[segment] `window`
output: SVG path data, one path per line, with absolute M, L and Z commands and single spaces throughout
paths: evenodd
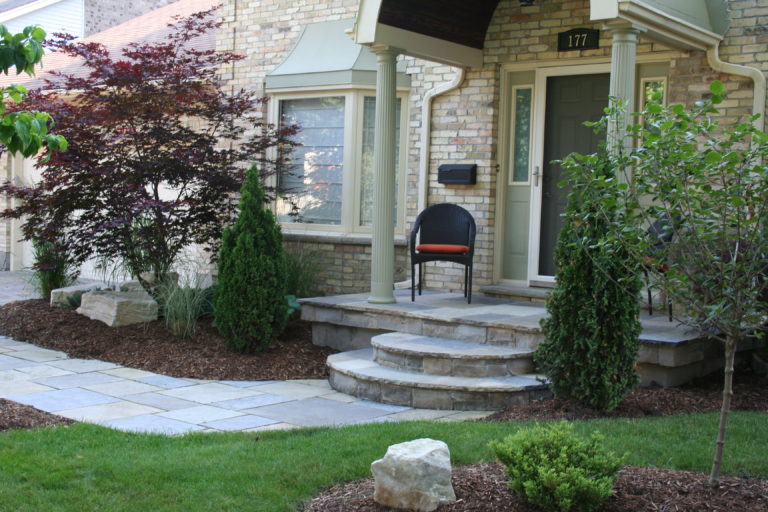
M 530 161 L 531 119 L 532 91 L 532 86 L 531 85 L 513 87 L 513 123 L 511 151 L 511 160 L 513 164 L 512 172 L 510 175 L 511 180 L 510 184 L 527 184 L 528 180 Z
M 293 227 L 322 231 L 370 233 L 374 193 L 373 188 L 374 175 L 373 158 L 375 112 L 375 97 L 361 90 L 324 96 L 302 97 L 283 97 L 278 99 L 278 116 L 280 124 L 297 124 L 302 126 L 296 140 L 302 144 L 294 150 L 289 169 L 278 177 L 279 198 L 277 205 L 277 216 L 287 229 Z M 396 212 L 395 225 L 402 226 L 403 183 L 402 170 L 404 161 L 401 124 L 405 102 L 398 98 L 396 124 L 397 177 Z

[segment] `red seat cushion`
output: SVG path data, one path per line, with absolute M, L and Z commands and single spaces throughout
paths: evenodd
M 421 244 L 416 247 L 416 251 L 423 253 L 459 254 L 467 254 L 470 250 L 470 246 L 447 244 Z

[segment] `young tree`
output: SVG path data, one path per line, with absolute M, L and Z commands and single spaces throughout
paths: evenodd
M 218 68 L 241 58 L 232 53 L 197 49 L 197 40 L 217 28 L 214 9 L 176 20 L 164 41 L 131 44 L 122 50 L 122 59 L 113 58 L 101 43 L 77 42 L 62 36 L 52 44 L 56 50 L 81 59 L 89 74 L 70 75 L 54 72 L 45 91 L 31 93 L 23 105 L 46 110 L 56 118 L 59 132 L 70 141 L 69 151 L 55 154 L 49 161 L 37 162 L 42 171 L 42 181 L 31 187 L 4 186 L 2 190 L 23 201 L 5 217 L 24 218 L 23 233 L 25 239 L 62 235 L 77 264 L 91 257 L 121 260 L 136 277 L 145 271 L 153 271 L 161 282 L 181 250 L 190 244 L 209 244 L 215 255 L 223 225 L 234 216 L 236 205 L 231 198 L 243 182 L 243 162 L 259 160 L 264 176 L 275 171 L 280 162 L 267 160 L 268 148 L 291 146 L 292 127 L 280 130 L 261 121 L 260 112 L 264 101 L 245 91 L 227 93 L 216 75 Z
M 264 194 L 259 184 L 258 170 L 253 166 L 248 172 L 242 188 L 238 218 L 234 225 L 225 229 L 219 261 L 217 288 L 214 311 L 216 325 L 219 331 L 229 342 L 231 349 L 240 352 L 251 352 L 264 349 L 283 331 L 288 315 L 285 278 L 286 270 L 281 231 L 273 213 L 264 207 Z
M 768 136 L 753 126 L 756 116 L 730 127 L 720 126 L 715 117 L 725 94 L 723 83 L 715 82 L 710 85 L 711 97 L 688 108 L 681 105 L 664 106 L 651 101 L 642 113 L 643 124 L 629 128 L 638 143 L 629 160 L 615 160 L 614 167 L 624 175 L 625 193 L 622 202 L 636 215 L 629 223 L 615 223 L 613 239 L 635 253 L 636 262 L 651 254 L 667 269 L 660 277 L 660 285 L 667 297 L 682 309 L 677 320 L 723 342 L 725 351 L 723 398 L 710 482 L 713 486 L 719 479 L 733 388 L 734 361 L 738 343 L 747 334 L 762 332 L 768 317 L 766 294 L 768 290 L 768 172 Z M 650 251 L 650 241 L 638 236 L 630 227 L 646 225 L 662 217 L 670 218 L 671 241 Z M 604 204 L 608 206 L 616 200 L 606 196 Z
M 640 291 L 639 265 L 633 264 L 631 252 L 610 240 L 612 224 L 624 218 L 618 205 L 619 187 L 609 155 L 603 150 L 598 154 L 586 156 L 572 155 L 563 160 L 571 189 L 565 214 L 565 224 L 559 235 L 555 251 L 557 282 L 547 303 L 548 318 L 543 321 L 545 340 L 537 350 L 535 357 L 539 369 L 550 379 L 555 395 L 571 397 L 594 408 L 608 410 L 615 408 L 638 381 L 635 365 L 639 346 L 638 338 L 640 331 L 638 295 Z M 613 208 L 607 208 L 608 198 L 613 198 Z

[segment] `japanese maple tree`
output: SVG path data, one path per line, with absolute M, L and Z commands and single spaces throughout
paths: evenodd
M 164 41 L 128 44 L 117 59 L 99 42 L 77 42 L 60 34 L 50 45 L 57 51 L 82 59 L 88 73 L 78 75 L 53 72 L 43 90 L 33 91 L 19 107 L 49 112 L 57 122 L 57 132 L 69 141 L 68 151 L 55 153 L 48 161 L 37 161 L 43 178 L 32 187 L 5 185 L 0 190 L 22 200 L 17 207 L 0 215 L 25 219 L 22 228 L 24 239 L 62 237 L 76 264 L 93 257 L 120 260 L 134 276 L 152 270 L 162 280 L 183 248 L 191 244 L 205 244 L 215 256 L 224 224 L 233 219 L 238 204 L 231 196 L 240 189 L 247 163 L 258 162 L 262 179 L 278 170 L 281 161 L 268 155 L 285 155 L 292 145 L 293 127 L 279 129 L 262 121 L 263 99 L 245 91 L 227 91 L 217 75 L 221 67 L 242 58 L 232 53 L 197 48 L 201 37 L 218 28 L 214 9 L 174 20 Z

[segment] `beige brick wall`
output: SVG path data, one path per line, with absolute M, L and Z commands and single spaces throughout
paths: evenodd
M 504 63 L 558 60 L 574 62 L 586 57 L 611 57 L 611 34 L 603 30 L 599 50 L 557 53 L 557 34 L 568 29 L 586 27 L 601 28 L 599 24 L 589 22 L 589 0 L 538 0 L 532 7 L 521 7 L 518 0 L 504 0 L 499 5 L 487 33 L 483 66 L 469 69 L 461 88 L 436 98 L 433 103 L 428 203 L 453 202 L 461 204 L 471 211 L 478 225 L 474 281 L 475 288 L 493 282 L 493 252 L 498 168 L 497 149 L 499 127 L 500 65 Z M 234 87 L 263 92 L 264 76 L 284 59 L 305 24 L 320 21 L 355 18 L 358 0 L 324 0 L 247 2 L 243 0 L 228 0 L 222 10 L 223 27 L 218 41 L 220 49 L 234 50 L 247 57 L 222 73 Z M 722 80 L 732 94 L 722 106 L 724 121 L 730 122 L 749 112 L 752 104 L 752 82 L 746 79 L 717 73 L 710 68 L 703 52 L 690 51 L 670 62 L 669 97 L 670 102 L 691 103 L 706 93 L 709 82 L 714 79 Z M 448 66 L 407 58 L 412 90 L 409 102 L 406 225 L 410 226 L 418 212 L 418 177 L 422 102 L 425 91 L 454 79 L 455 70 Z M 763 0 L 731 1 L 733 24 L 720 50 L 723 60 L 768 69 L 768 0 Z M 304 244 L 315 248 L 323 261 L 322 279 L 326 281 L 325 293 L 365 291 L 369 282 L 370 245 L 314 242 Z M 445 185 L 437 183 L 437 167 L 442 163 L 477 163 L 478 183 L 472 186 Z M 459 291 L 463 284 L 463 270 L 453 264 L 428 264 L 427 287 Z M 666 52 L 669 48 L 641 37 L 637 53 Z M 408 263 L 404 248 L 398 248 L 398 279 L 408 277 Z

